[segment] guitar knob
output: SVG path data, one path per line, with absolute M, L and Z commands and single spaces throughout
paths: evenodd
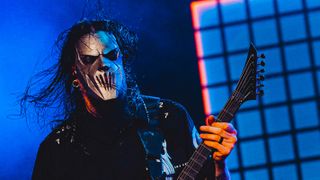
M 259 57 L 260 58 L 265 59 L 265 54 L 262 53 Z
M 264 91 L 263 90 L 259 90 L 257 93 L 257 95 L 262 96 L 264 95 Z
M 261 61 L 261 62 L 257 64 L 264 67 L 265 66 L 265 62 L 264 61 Z
M 257 80 L 263 81 L 265 79 L 263 75 L 262 75 L 258 77 Z
M 256 72 L 260 73 L 264 73 L 266 71 L 263 69 L 261 69 Z

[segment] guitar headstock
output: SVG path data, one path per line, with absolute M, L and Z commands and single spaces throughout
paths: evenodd
M 241 103 L 242 103 L 249 100 L 256 100 L 256 96 L 259 95 L 261 96 L 265 93 L 262 89 L 263 85 L 264 77 L 263 73 L 265 72 L 264 68 L 265 64 L 266 63 L 262 60 L 266 58 L 265 57 L 264 53 L 259 56 L 258 57 L 256 49 L 252 43 L 251 43 L 246 61 L 245 66 L 243 69 L 241 76 L 236 88 L 236 92 L 240 94 L 241 96 L 241 100 L 240 98 Z M 261 59 L 259 62 L 257 61 Z

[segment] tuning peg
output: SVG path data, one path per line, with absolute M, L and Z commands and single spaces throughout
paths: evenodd
M 259 88 L 264 87 L 264 84 L 258 84 L 257 87 Z
M 260 58 L 265 59 L 265 54 L 262 53 L 259 57 Z
M 264 61 L 260 61 L 262 62 L 258 63 L 258 65 L 265 66 L 265 62 Z
M 260 73 L 264 73 L 266 71 L 263 69 L 261 69 L 256 72 Z
M 259 90 L 257 93 L 257 95 L 262 96 L 264 95 L 264 91 L 263 90 Z
M 258 77 L 257 80 L 263 81 L 265 79 L 263 75 L 262 75 Z

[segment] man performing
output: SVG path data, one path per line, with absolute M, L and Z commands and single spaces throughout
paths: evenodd
M 60 55 L 52 81 L 37 94 L 31 94 L 28 90 L 23 98 L 23 104 L 30 103 L 39 107 L 44 102 L 48 102 L 49 97 L 55 99 L 60 98 L 64 101 L 59 104 L 64 107 L 65 120 L 61 121 L 40 145 L 33 173 L 33 180 L 68 179 L 68 180 L 77 179 L 176 179 L 195 149 L 202 140 L 206 145 L 214 150 L 199 174 L 197 179 L 231 179 L 224 160 L 230 153 L 236 142 L 236 131 L 230 123 L 209 123 L 205 126 L 199 127 L 202 133 L 199 135 L 192 120 L 184 107 L 175 102 L 155 97 L 141 95 L 131 75 L 129 61 L 133 58 L 136 49 L 137 39 L 136 34 L 117 22 L 106 20 L 85 20 L 76 24 L 69 29 L 64 37 Z M 214 117 L 210 116 L 207 121 L 214 122 Z

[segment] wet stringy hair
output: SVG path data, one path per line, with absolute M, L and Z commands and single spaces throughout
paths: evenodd
M 56 122 L 61 122 L 61 119 L 67 119 L 74 113 L 83 110 L 84 104 L 80 90 L 72 87 L 72 82 L 74 78 L 72 74 L 76 56 L 75 44 L 78 42 L 79 38 L 86 34 L 94 33 L 98 31 L 103 31 L 111 33 L 115 36 L 121 52 L 123 55 L 124 67 L 128 89 L 127 94 L 128 98 L 128 102 L 131 107 L 137 107 L 140 97 L 140 93 L 132 74 L 130 62 L 134 59 L 137 48 L 137 43 L 138 39 L 136 34 L 121 24 L 111 20 L 83 20 L 74 25 L 69 29 L 61 33 L 56 41 L 55 46 L 58 55 L 57 59 L 57 63 L 33 76 L 29 82 L 20 100 L 20 115 L 28 119 L 27 113 L 32 110 L 36 116 L 34 117 L 39 125 L 42 126 L 49 124 L 56 124 Z

